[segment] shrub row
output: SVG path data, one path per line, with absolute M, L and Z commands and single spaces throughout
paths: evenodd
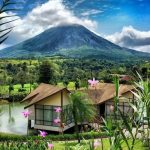
M 0 141 L 21 141 L 36 140 L 42 140 L 43 138 L 39 136 L 28 136 L 16 135 L 0 134 Z M 60 141 L 66 140 L 70 141 L 68 140 L 73 140 L 77 139 L 77 138 L 76 134 L 61 134 L 57 135 L 49 135 L 44 138 L 45 140 Z M 81 139 L 83 138 L 85 139 L 100 138 L 108 137 L 109 135 L 107 133 L 103 132 L 87 132 L 85 133 L 80 133 L 80 137 Z
M 16 94 L 11 94 L 9 97 L 9 101 L 12 102 L 18 102 L 22 100 L 26 97 L 28 93 L 24 92 L 20 92 L 19 94 L 19 92 Z

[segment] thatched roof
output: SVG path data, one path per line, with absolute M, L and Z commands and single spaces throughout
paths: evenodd
M 69 92 L 66 88 L 62 87 L 60 87 L 48 84 L 41 83 L 39 86 L 26 97 L 20 102 L 23 102 L 28 101 L 28 106 L 27 104 L 26 108 L 44 99 L 57 93 L 63 90 L 67 90 Z
M 111 99 L 115 97 L 115 86 L 114 84 L 106 83 L 100 83 L 98 84 L 97 84 L 96 88 L 89 87 L 91 88 L 83 90 L 78 90 L 80 91 L 87 94 L 89 98 L 93 101 L 94 104 L 99 104 Z M 122 94 L 126 93 L 134 89 L 134 86 L 130 85 L 125 85 L 121 84 L 119 88 L 119 96 L 122 96 Z
M 88 98 L 90 98 L 93 102 L 95 104 L 99 104 L 111 99 L 115 97 L 115 86 L 114 84 L 106 83 L 100 83 L 98 84 L 97 84 L 96 88 L 89 87 L 88 89 L 82 89 L 78 90 L 80 91 L 87 94 Z M 33 91 L 26 97 L 21 101 L 23 102 L 28 101 L 28 105 L 24 108 L 26 108 L 42 100 L 59 92 L 63 90 L 67 90 L 69 93 L 70 91 L 63 87 L 60 87 L 47 84 L 42 83 Z M 130 85 L 125 85 L 121 84 L 119 88 L 119 96 L 122 96 L 122 94 L 126 93 L 134 89 L 134 86 Z

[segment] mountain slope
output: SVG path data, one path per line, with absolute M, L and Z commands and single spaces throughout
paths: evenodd
M 144 53 L 120 47 L 97 35 L 90 31 L 86 28 L 83 26 L 75 24 L 71 25 L 65 25 L 57 27 L 51 28 L 36 36 L 32 38 L 14 46 L 4 49 L 0 51 L 0 56 L 1 58 L 8 57 L 15 57 L 42 56 L 63 55 L 71 57 L 97 57 L 102 58 L 100 57 L 120 58 L 135 57 L 144 56 L 142 57 L 147 57 L 148 55 Z

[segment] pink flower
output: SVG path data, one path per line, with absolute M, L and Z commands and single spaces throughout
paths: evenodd
M 22 113 L 25 118 L 27 118 L 32 112 L 28 110 L 27 110 L 23 112 Z
M 54 123 L 57 124 L 61 122 L 62 121 L 58 118 L 56 119 L 54 119 Z
M 52 150 L 54 146 L 53 145 L 53 144 L 48 143 L 48 148 L 51 150 Z
M 40 136 L 42 137 L 46 137 L 47 133 L 48 132 L 42 131 L 40 129 Z
M 88 80 L 88 84 L 89 83 L 91 87 L 95 87 L 96 85 L 99 81 L 97 79 L 96 81 L 94 77 L 93 80 Z
M 98 148 L 96 147 L 100 146 L 100 143 L 97 139 L 95 142 L 94 140 L 94 148 Z
M 59 112 L 57 113 L 61 112 L 62 109 L 60 107 L 56 107 L 55 110 L 55 112 Z

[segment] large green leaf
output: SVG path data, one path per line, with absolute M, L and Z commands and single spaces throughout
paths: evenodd
M 12 30 L 12 29 L 15 27 L 11 25 L 11 23 L 19 19 L 14 18 L 12 17 L 16 17 L 16 15 L 12 15 L 6 14 L 7 15 L 3 16 L 4 13 L 8 12 L 12 11 L 11 12 L 17 11 L 20 9 L 16 9 L 12 6 L 15 6 L 22 3 L 18 2 L 14 2 L 13 0 L 3 0 L 3 1 L 0 7 L 0 21 L 3 21 L 1 22 L 0 23 L 0 30 L 1 28 L 0 33 L 0 44 L 1 44 L 8 38 L 9 34 Z M 8 18 L 13 18 L 9 20 L 8 19 Z M 8 24 L 7 25 L 7 26 L 4 25 Z M 3 25 L 3 29 L 2 27 Z

